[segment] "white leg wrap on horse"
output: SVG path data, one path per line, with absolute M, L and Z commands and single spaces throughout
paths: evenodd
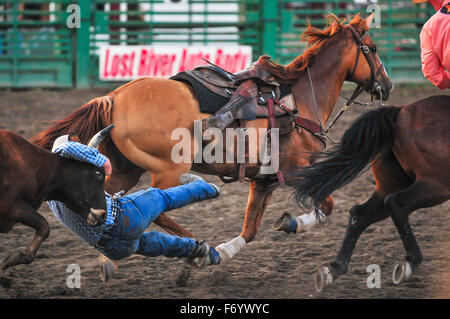
M 304 232 L 309 230 L 313 228 L 321 222 L 325 221 L 326 217 L 325 214 L 321 216 L 320 221 L 317 217 L 317 215 L 315 211 L 310 212 L 312 213 L 302 215 L 295 218 L 297 223 L 297 226 L 296 233 Z
M 220 263 L 224 263 L 228 261 L 241 250 L 245 247 L 246 243 L 245 239 L 243 237 L 239 236 L 235 238 L 226 243 L 223 243 L 217 246 L 216 249 L 218 252 L 220 256 Z

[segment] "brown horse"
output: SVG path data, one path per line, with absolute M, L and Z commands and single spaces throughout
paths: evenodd
M 400 235 L 407 254 L 405 264 L 394 266 L 393 281 L 396 285 L 409 279 L 421 262 L 423 258 L 408 219 L 410 214 L 417 209 L 436 206 L 450 199 L 450 141 L 449 137 L 450 125 L 450 96 L 433 96 L 402 107 L 384 107 L 364 114 L 346 131 L 341 142 L 335 149 L 325 153 L 325 159 L 299 171 L 296 175 L 302 178 L 296 181 L 296 198 L 301 204 L 305 204 L 308 198 L 312 197 L 315 207 L 342 186 L 352 181 L 368 164 L 372 162 L 372 171 L 376 181 L 376 188 L 369 200 L 362 204 L 353 206 L 350 211 L 350 219 L 344 241 L 335 261 L 320 270 L 316 278 L 316 287 L 318 292 L 342 275 L 346 273 L 353 249 L 361 233 L 372 224 L 391 216 Z
M 180 175 L 191 170 L 218 176 L 236 176 L 238 165 L 234 163 L 198 163 L 193 165 L 192 155 L 189 162 L 175 163 L 171 157 L 172 148 L 179 142 L 170 138 L 172 133 L 177 128 L 185 128 L 194 136 L 194 122 L 211 116 L 200 112 L 199 104 L 192 88 L 186 83 L 163 78 L 142 78 L 126 84 L 104 96 L 94 99 L 48 129 L 31 139 L 36 144 L 48 149 L 59 135 L 69 133 L 76 134 L 84 141 L 96 131 L 112 123 L 116 126 L 109 140 L 101 145 L 101 150 L 111 161 L 113 169 L 112 174 L 106 181 L 106 190 L 111 193 L 121 190 L 127 191 L 134 186 L 145 171 L 150 172 L 152 187 L 167 188 L 179 184 Z M 347 25 L 332 15 L 325 31 L 309 26 L 302 36 L 311 47 L 285 67 L 261 58 L 261 65 L 269 71 L 281 82 L 290 86 L 298 109 L 302 117 L 318 124 L 327 122 L 345 80 L 359 84 L 362 88 L 375 94 L 377 98 L 387 99 L 392 85 L 376 53 L 376 47 L 368 35 L 368 31 L 372 16 L 365 20 L 358 15 Z M 277 182 L 277 174 L 261 176 L 258 172 L 261 164 L 248 163 L 246 167 L 246 176 L 250 181 L 250 190 L 243 228 L 240 236 L 222 246 L 222 260 L 229 259 L 255 237 L 259 225 L 274 188 L 270 186 Z M 279 142 L 282 154 L 280 158 L 280 171 L 290 171 L 309 164 L 307 153 L 324 149 L 322 141 L 307 130 L 295 130 L 280 137 Z M 164 214 L 154 222 L 171 233 L 188 237 L 194 236 Z M 262 118 L 247 122 L 247 128 L 267 129 L 269 120 Z M 291 125 L 291 116 L 277 117 L 277 125 L 281 127 Z M 332 198 L 328 197 L 321 208 L 326 215 L 332 212 Z M 287 176 L 286 183 L 291 182 Z

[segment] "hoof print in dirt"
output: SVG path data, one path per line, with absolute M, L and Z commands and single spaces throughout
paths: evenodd
M 0 286 L 1 286 L 8 289 L 12 287 L 12 279 L 5 277 L 0 277 Z
M 175 283 L 177 288 L 178 287 L 185 287 L 191 274 L 192 269 L 193 268 L 187 265 L 184 265 L 177 277 Z

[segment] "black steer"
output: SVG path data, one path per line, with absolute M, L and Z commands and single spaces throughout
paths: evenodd
M 86 218 L 91 225 L 96 226 L 103 224 L 105 220 L 106 210 L 106 203 L 104 193 L 104 185 L 105 173 L 104 169 L 93 165 L 74 160 L 67 159 L 36 146 L 14 133 L 8 131 L 0 130 L 0 232 L 5 233 L 9 232 L 17 222 L 35 229 L 36 233 L 30 245 L 22 252 L 13 252 L 6 257 L 0 265 L 1 270 L 20 264 L 28 264 L 32 262 L 41 244 L 49 236 L 49 226 L 47 220 L 36 211 L 44 201 L 51 200 L 58 200 L 67 205 L 70 209 Z

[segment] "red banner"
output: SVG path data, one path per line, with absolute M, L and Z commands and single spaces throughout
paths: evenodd
M 159 46 L 102 46 L 99 51 L 99 76 L 101 80 L 114 81 L 132 80 L 137 78 L 150 76 L 169 77 L 179 72 L 192 69 L 198 66 L 208 64 L 203 59 L 208 60 L 215 64 L 232 73 L 239 71 L 250 65 L 252 58 L 252 48 L 249 46 L 219 46 L 215 47 L 207 46 L 191 46 L 187 47 Z

